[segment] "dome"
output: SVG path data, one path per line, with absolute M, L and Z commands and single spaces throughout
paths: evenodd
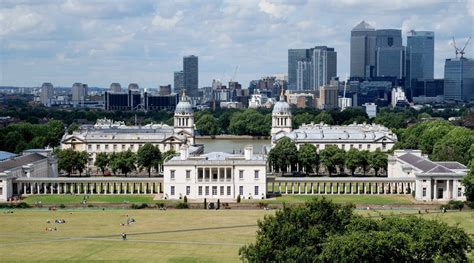
M 187 97 L 184 93 L 180 101 L 177 105 L 175 111 L 175 113 L 193 113 L 192 107 L 191 103 L 187 100 Z
M 285 101 L 278 101 L 274 106 L 273 111 L 271 112 L 276 113 L 281 113 L 279 112 L 291 114 L 291 108 L 289 104 Z

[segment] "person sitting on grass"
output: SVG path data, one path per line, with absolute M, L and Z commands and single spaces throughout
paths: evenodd
M 127 239 L 127 235 L 125 233 L 121 233 L 122 239 L 125 241 Z

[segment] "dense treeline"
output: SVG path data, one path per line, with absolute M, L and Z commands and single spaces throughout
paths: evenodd
M 372 152 L 366 150 L 360 151 L 354 147 L 347 152 L 333 145 L 328 146 L 318 152 L 315 146 L 311 144 L 302 144 L 298 150 L 296 146 L 289 138 L 285 137 L 278 141 L 276 145 L 270 151 L 268 157 L 269 164 L 274 172 L 284 174 L 290 172 L 297 172 L 312 176 L 320 174 L 321 168 L 330 176 L 335 175 L 346 175 L 348 171 L 353 177 L 357 171 L 361 172 L 364 176 L 372 169 L 373 175 L 377 176 L 381 173 L 387 173 L 387 155 L 379 150 Z
M 39 124 L 23 123 L 13 124 L 0 129 L 0 150 L 17 153 L 20 153 L 27 149 L 51 147 L 55 147 L 59 145 L 62 137 L 65 131 L 64 125 L 62 121 L 52 120 L 45 124 Z
M 323 198 L 310 201 L 302 206 L 285 207 L 259 221 L 255 243 L 240 247 L 239 254 L 243 262 L 468 262 L 467 254 L 472 248 L 472 239 L 465 231 L 458 226 L 451 226 L 436 220 L 428 220 L 413 216 L 404 218 L 400 217 L 383 217 L 375 219 L 363 217 L 354 213 L 354 205 L 338 205 Z
M 474 155 L 474 131 L 463 127 L 455 126 L 446 121 L 439 120 L 418 123 L 406 129 L 401 129 L 397 130 L 398 138 L 398 142 L 395 146 L 395 148 L 402 149 L 420 149 L 423 153 L 428 155 L 431 159 L 439 161 L 456 161 L 467 165 Z

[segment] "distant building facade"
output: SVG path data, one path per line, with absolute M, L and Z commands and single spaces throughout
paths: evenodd
M 430 31 L 415 31 L 413 29 L 407 37 L 406 60 L 406 77 L 408 86 L 412 87 L 412 82 L 418 80 L 430 80 L 434 79 L 434 55 L 435 39 L 434 32 Z
M 325 85 L 320 88 L 319 97 L 319 108 L 322 109 L 330 109 L 337 108 L 338 106 L 338 87 L 333 85 Z
M 88 97 L 88 85 L 86 84 L 78 83 L 74 83 L 72 87 L 72 101 L 75 106 L 84 103 L 85 99 L 86 101 Z
M 375 75 L 376 53 L 376 33 L 374 28 L 366 22 L 362 20 L 362 22 L 352 29 L 351 33 L 350 52 L 350 77 L 367 78 Z
M 198 57 L 193 55 L 189 55 L 191 56 L 185 56 L 183 59 L 183 73 L 184 87 L 190 97 L 197 97 L 198 95 L 198 71 L 199 73 L 198 66 Z
M 445 63 L 444 72 L 444 96 L 445 100 L 468 101 L 474 99 L 474 60 L 472 59 L 461 57 L 462 58 L 446 59 Z
M 179 93 L 184 89 L 184 72 L 182 71 L 177 71 L 175 72 L 174 73 L 174 92 Z
M 54 88 L 52 84 L 50 83 L 43 83 L 41 89 L 41 93 L 40 100 L 43 105 L 49 107 L 53 104 L 52 102 L 54 98 Z

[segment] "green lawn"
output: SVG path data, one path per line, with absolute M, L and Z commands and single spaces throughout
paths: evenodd
M 352 203 L 358 205 L 366 204 L 371 205 L 404 205 L 413 204 L 414 200 L 412 196 L 408 195 L 283 195 L 283 196 L 272 199 L 265 200 L 264 202 L 273 203 L 302 203 L 317 197 L 324 197 L 337 203 Z
M 239 262 L 238 250 L 244 243 L 254 242 L 257 220 L 268 214 L 272 214 L 275 210 L 169 210 L 165 211 L 153 210 L 90 210 L 84 209 L 51 211 L 32 209 L 21 210 L 17 209 L 12 214 L 0 209 L 0 262 L 21 261 L 25 262 L 36 261 L 52 261 L 61 262 L 74 260 L 79 261 L 103 260 L 131 262 Z M 474 233 L 474 212 L 451 212 L 444 214 L 423 214 L 422 216 L 430 218 L 434 217 L 453 225 L 458 224 L 472 234 Z M 382 214 L 397 216 L 401 213 L 418 213 L 412 209 L 404 211 L 383 211 Z M 59 218 L 65 219 L 67 224 L 46 224 L 47 219 L 54 220 Z M 127 214 L 137 222 L 129 226 L 121 226 L 127 219 Z M 358 210 L 356 212 L 368 216 L 377 216 L 378 212 Z M 121 232 L 128 233 L 128 241 L 122 241 L 120 237 Z M 57 231 L 45 231 L 45 227 L 57 227 Z
M 87 203 L 122 203 L 126 202 L 131 203 L 152 203 L 158 201 L 153 201 L 154 195 L 88 195 Z M 35 202 L 40 202 L 43 204 L 80 204 L 84 199 L 84 195 L 33 195 L 24 199 L 25 202 L 29 204 L 35 204 Z

